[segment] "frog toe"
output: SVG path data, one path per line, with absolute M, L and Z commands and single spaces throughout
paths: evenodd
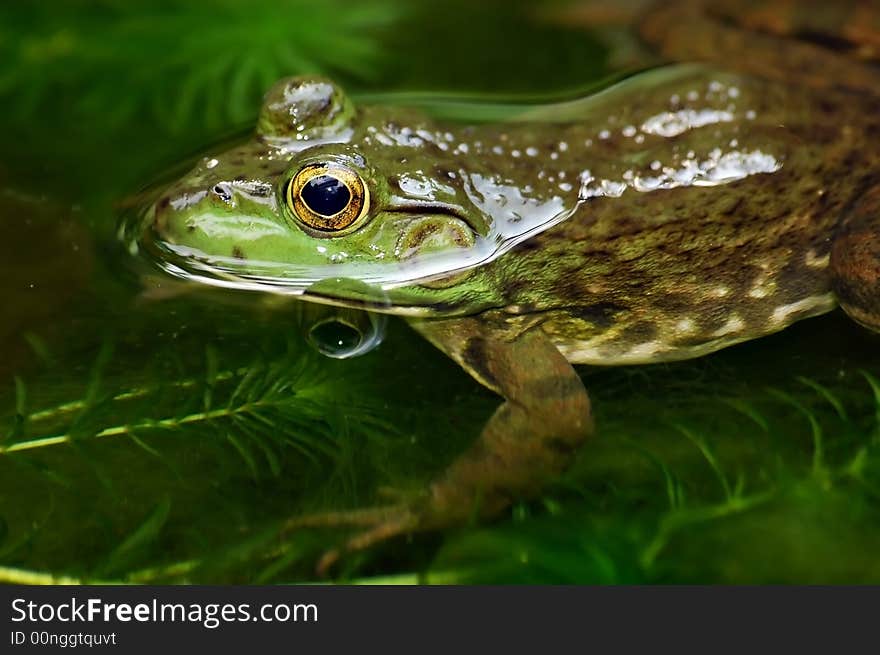
M 311 528 L 357 528 L 356 532 L 338 547 L 330 548 L 321 555 L 315 568 L 317 574 L 322 577 L 326 577 L 339 560 L 347 555 L 362 551 L 393 538 L 417 531 L 422 521 L 411 503 L 400 503 L 354 510 L 323 512 L 292 518 L 285 523 L 281 531 L 282 536 L 294 531 Z
M 407 506 L 391 506 L 383 509 L 381 518 L 377 519 L 371 526 L 358 532 L 347 540 L 342 546 L 325 551 L 318 561 L 316 571 L 319 576 L 326 577 L 340 559 L 346 555 L 362 551 L 393 538 L 401 536 L 415 531 L 420 523 L 418 518 Z

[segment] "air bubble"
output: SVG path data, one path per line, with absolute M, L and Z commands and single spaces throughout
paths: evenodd
M 332 359 L 347 359 L 369 353 L 381 344 L 386 330 L 387 317 L 382 314 L 353 309 L 335 308 L 329 309 L 323 308 L 326 315 L 310 324 L 306 329 L 307 341 L 321 354 Z

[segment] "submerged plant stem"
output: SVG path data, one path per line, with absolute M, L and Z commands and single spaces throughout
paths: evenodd
M 119 581 L 109 580 L 102 580 L 84 579 L 65 576 L 56 576 L 50 573 L 29 570 L 10 567 L 0 567 L 0 583 L 7 584 L 34 585 L 80 585 L 84 584 L 103 585 L 116 585 L 121 583 Z
M 125 425 L 108 427 L 92 435 L 91 439 L 102 438 L 128 434 L 136 430 L 154 428 L 163 428 L 170 429 L 193 423 L 208 421 L 218 418 L 228 418 L 243 414 L 252 413 L 259 408 L 274 404 L 263 401 L 246 404 L 236 408 L 224 408 L 191 414 L 180 418 L 170 418 Z M 34 439 L 0 447 L 0 454 L 8 453 L 52 446 L 73 441 L 75 437 L 69 434 L 63 434 L 54 436 Z
M 69 413 L 85 409 L 88 404 L 88 400 L 82 399 L 69 402 L 53 407 L 35 412 L 28 415 L 28 420 L 34 422 L 48 420 Z M 144 397 L 156 391 L 156 387 L 143 387 L 121 392 L 110 399 L 116 402 L 131 400 Z M 247 371 L 246 366 L 235 370 L 219 372 L 211 379 L 216 382 L 220 382 L 244 375 Z M 202 383 L 202 380 L 189 379 L 168 383 L 171 388 L 183 389 L 190 388 Z

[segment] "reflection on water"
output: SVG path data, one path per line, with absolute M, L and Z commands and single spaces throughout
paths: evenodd
M 308 342 L 321 354 L 336 359 L 346 359 L 366 354 L 370 352 L 380 345 L 384 337 L 388 317 L 383 314 L 352 309 L 326 306 L 315 306 L 316 310 L 310 310 L 307 318 L 306 331 Z

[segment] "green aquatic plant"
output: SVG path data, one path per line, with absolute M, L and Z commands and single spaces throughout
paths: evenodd
M 843 384 L 798 376 L 758 389 L 742 385 L 724 393 L 722 385 L 677 401 L 674 393 L 646 399 L 614 389 L 617 407 L 605 407 L 603 439 L 545 499 L 499 527 L 470 530 L 448 539 L 432 564 L 445 581 L 453 571 L 455 582 L 512 581 L 530 583 L 586 581 L 601 583 L 710 582 L 743 583 L 867 582 L 877 580 L 880 572 L 873 554 L 878 544 L 880 441 L 876 439 L 877 379 L 871 372 L 854 370 L 851 383 Z M 662 419 L 654 429 L 638 428 L 627 411 L 650 410 Z M 632 369 L 608 374 L 609 381 L 644 377 Z M 648 379 L 661 383 L 668 375 L 655 369 Z M 668 370 L 679 375 L 692 366 L 678 364 Z
M 377 43 L 379 28 L 386 27 L 402 14 L 402 3 L 385 0 L 351 3 L 340 0 L 313 2 L 309 0 L 258 0 L 246 3 L 229 0 L 212 0 L 196 3 L 105 0 L 98 2 L 71 0 L 67 2 L 4 4 L 0 11 L 0 92 L 19 117 L 29 117 L 40 109 L 57 114 L 63 108 L 62 121 L 69 124 L 99 120 L 103 126 L 119 126 L 139 116 L 173 134 L 197 124 L 204 129 L 216 129 L 239 123 L 253 116 L 262 93 L 279 78 L 289 74 L 320 73 L 341 75 L 347 79 L 370 79 L 379 70 L 383 51 Z
M 8 397 L 10 404 L 0 438 L 0 514 L 12 537 L 0 542 L 5 561 L 46 556 L 62 543 L 77 544 L 93 530 L 111 529 L 110 547 L 88 556 L 74 546 L 79 564 L 95 576 L 115 572 L 144 554 L 145 544 L 158 538 L 167 520 L 186 512 L 200 512 L 180 496 L 197 493 L 200 480 L 234 480 L 234 484 L 259 487 L 279 484 L 289 491 L 277 497 L 286 514 L 295 509 L 298 485 L 306 485 L 313 491 L 344 488 L 352 476 L 346 439 L 362 444 L 377 441 L 392 445 L 396 430 L 382 417 L 375 396 L 366 393 L 340 398 L 337 385 L 356 391 L 363 383 L 358 376 L 332 376 L 332 363 L 313 352 L 295 335 L 289 339 L 278 338 L 232 351 L 208 345 L 199 361 L 184 361 L 174 347 L 153 354 L 151 363 L 107 337 L 87 373 L 65 370 L 64 356 L 46 359 L 46 372 L 34 380 L 18 375 Z M 109 525 L 90 526 L 96 506 L 99 513 L 109 511 Z M 25 505 L 13 501 L 25 487 L 32 490 Z M 147 527 L 130 527 L 142 512 L 148 514 Z M 60 392 L 76 395 L 60 402 L 45 402 Z M 128 475 L 133 469 L 142 472 L 140 482 Z M 153 490 L 139 486 L 149 479 L 157 486 Z M 228 357 L 237 360 L 234 366 L 223 366 Z
M 348 533 L 344 528 L 284 531 L 288 519 L 314 511 L 371 505 L 382 486 L 417 490 L 465 446 L 496 401 L 426 344 L 396 326 L 388 337 L 392 346 L 355 361 L 333 362 L 315 355 L 301 340 L 280 338 L 281 316 L 191 351 L 192 339 L 166 346 L 144 367 L 143 356 L 107 341 L 85 376 L 65 376 L 55 355 L 47 376 L 20 376 L 8 395 L 0 462 L 0 512 L 7 530 L 0 543 L 0 579 L 11 582 L 276 582 L 313 580 L 313 562 Z M 806 374 L 807 364 L 782 373 L 758 364 L 773 356 L 785 360 L 815 334 L 806 323 L 795 331 L 700 360 L 672 365 L 581 371 L 593 392 L 602 437 L 584 449 L 576 465 L 538 500 L 520 503 L 505 520 L 389 544 L 344 561 L 337 575 L 356 582 L 562 582 L 635 583 L 676 581 L 864 581 L 880 579 L 880 571 L 866 558 L 880 537 L 874 527 L 880 514 L 880 388 L 876 373 L 848 366 L 819 376 Z M 843 534 L 845 556 L 829 562 L 836 537 Z M 235 346 L 240 334 L 257 338 L 256 348 Z M 429 382 L 414 375 L 422 366 L 433 372 Z M 651 427 L 638 417 L 654 416 Z M 827 330 L 834 317 L 820 320 Z

